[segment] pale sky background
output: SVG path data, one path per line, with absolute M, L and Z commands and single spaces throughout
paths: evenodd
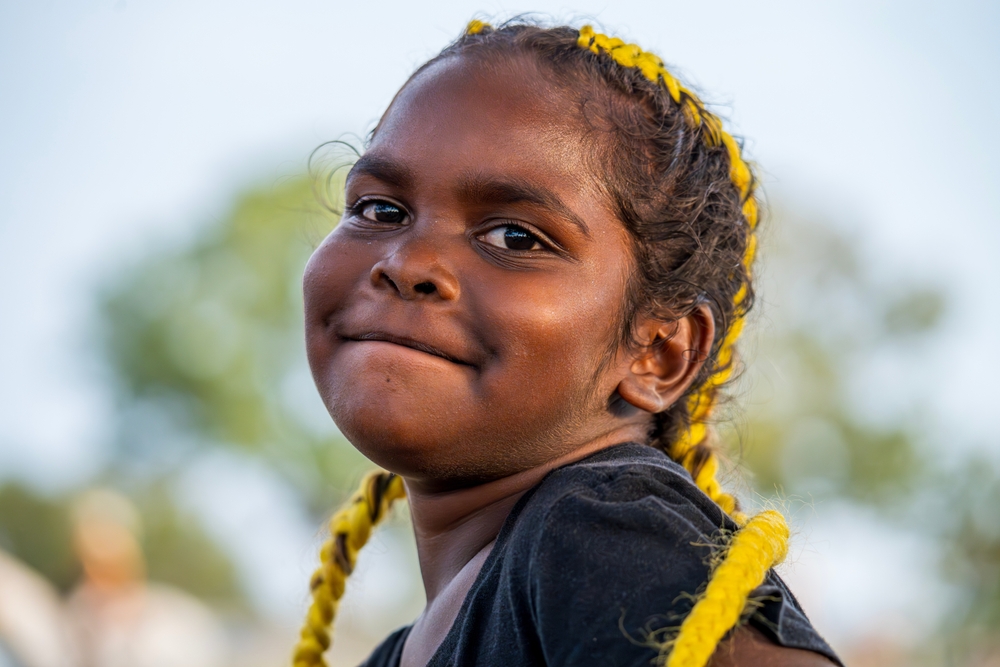
M 584 16 L 662 56 L 723 109 L 764 171 L 771 198 L 801 201 L 849 227 L 883 275 L 919 276 L 946 285 L 954 301 L 948 325 L 928 358 L 913 361 L 937 369 L 940 385 L 922 389 L 961 440 L 1000 449 L 995 429 L 1000 311 L 1000 159 L 1000 2 L 693 2 L 657 1 L 518 4 L 448 0 L 431 3 L 315 1 L 0 0 L 0 478 L 23 477 L 46 489 L 69 485 L 97 468 L 110 426 L 110 398 L 96 380 L 85 342 L 95 284 L 154 242 L 179 238 L 224 213 L 238 187 L 301 172 L 312 147 L 346 132 L 364 134 L 411 71 L 453 38 L 473 15 L 504 16 L 533 9 L 565 20 Z M 840 564 L 858 556 L 847 543 L 820 537 L 808 553 Z M 806 554 L 800 561 L 817 587 L 840 585 Z M 891 570 L 866 570 L 873 586 L 900 588 Z M 853 631 L 845 612 L 822 611 L 845 638 Z M 276 580 L 260 596 L 279 599 L 286 584 Z M 245 565 L 261 570 L 295 552 Z M 820 524 L 834 527 L 848 521 L 834 512 Z M 853 540 L 866 538 L 865 520 L 859 520 Z M 892 547 L 913 553 L 905 536 Z M 920 601 L 894 601 L 900 609 Z

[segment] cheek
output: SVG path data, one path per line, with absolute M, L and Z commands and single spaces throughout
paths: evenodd
M 304 309 L 307 337 L 312 328 L 324 324 L 330 315 L 347 306 L 348 299 L 368 277 L 371 268 L 377 260 L 362 247 L 346 242 L 336 230 L 326 238 L 309 259 L 303 274 L 303 289 Z M 307 345 L 313 339 L 309 335 Z
M 320 394 L 328 404 L 329 393 L 334 387 L 329 371 L 330 363 L 338 347 L 338 341 L 331 334 L 329 326 L 331 317 L 350 306 L 351 295 L 357 293 L 359 285 L 367 276 L 375 260 L 364 256 L 363 249 L 350 248 L 334 231 L 311 256 L 303 274 L 303 289 L 305 336 L 307 358 Z
M 605 352 L 615 334 L 624 295 L 624 286 L 612 276 L 586 272 L 565 276 L 562 280 L 540 281 L 528 281 L 522 289 L 512 289 L 505 292 L 503 301 L 492 308 L 503 313 L 504 326 L 510 329 L 509 339 L 516 342 L 516 350 L 519 355 L 532 355 L 550 363 L 585 362 L 591 368 L 600 360 L 594 357 Z
M 373 297 L 368 274 L 381 257 L 379 245 L 338 237 L 335 231 L 311 257 L 304 272 L 303 283 L 307 356 L 316 386 L 332 418 L 349 441 L 375 463 L 397 472 L 421 477 L 431 464 L 455 458 L 446 448 L 462 440 L 478 412 L 475 406 L 479 379 L 474 370 L 398 346 L 380 343 L 343 342 L 335 334 L 332 324 L 372 306 Z M 376 297 L 392 302 L 393 296 L 382 294 Z
M 624 289 L 604 276 L 599 279 L 572 280 L 567 283 L 537 281 L 520 290 L 507 290 L 505 296 L 490 304 L 490 314 L 484 314 L 484 319 L 492 319 L 496 324 L 489 329 L 495 332 L 502 355 L 497 368 L 498 378 L 484 378 L 488 393 L 503 393 L 513 412 L 523 415 L 536 414 L 541 418 L 547 410 L 553 418 L 560 418 L 551 412 L 573 413 L 591 406 L 584 405 L 585 400 L 594 393 L 595 374 L 616 335 Z M 597 398 L 603 401 L 601 390 L 606 388 L 609 395 L 613 388 L 598 387 Z

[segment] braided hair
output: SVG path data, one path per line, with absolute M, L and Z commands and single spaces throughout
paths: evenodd
M 737 500 L 718 483 L 719 458 L 710 419 L 720 399 L 720 390 L 738 367 L 736 343 L 754 299 L 751 277 L 759 212 L 754 174 L 738 143 L 692 91 L 666 69 L 661 59 L 637 46 L 596 32 L 591 26 L 546 28 L 520 19 L 495 27 L 474 19 L 460 37 L 414 74 L 447 57 L 497 58 L 525 54 L 534 56 L 565 90 L 575 94 L 581 115 L 594 130 L 594 163 L 618 215 L 630 233 L 637 261 L 621 316 L 621 335 L 614 345 L 635 345 L 632 326 L 643 315 L 673 321 L 708 303 L 717 330 L 710 354 L 686 394 L 668 409 L 653 416 L 648 442 L 685 467 L 698 487 L 741 526 L 724 549 L 705 590 L 682 623 L 677 637 L 660 648 L 668 667 L 703 667 L 721 639 L 740 619 L 751 591 L 762 583 L 769 569 L 785 557 L 789 532 L 781 513 L 766 511 L 751 518 L 740 511 Z M 331 519 L 331 537 L 320 551 L 322 564 L 312 578 L 313 601 L 293 659 L 295 667 L 325 666 L 322 654 L 330 644 L 329 625 L 358 551 L 392 502 L 405 494 L 400 479 L 391 473 L 377 472 L 367 477 L 349 504 Z

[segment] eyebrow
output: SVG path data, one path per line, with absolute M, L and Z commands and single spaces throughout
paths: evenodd
M 366 152 L 353 166 L 348 175 L 348 179 L 363 175 L 369 176 L 390 185 L 401 188 L 408 188 L 414 181 L 412 171 L 396 161 Z
M 508 205 L 526 203 L 545 209 L 564 218 L 577 227 L 586 237 L 591 238 L 590 230 L 584 221 L 575 213 L 553 192 L 530 181 L 513 178 L 493 178 L 477 174 L 465 177 L 457 193 L 463 200 L 477 204 Z

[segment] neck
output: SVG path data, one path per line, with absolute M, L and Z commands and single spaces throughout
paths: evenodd
M 526 492 L 539 483 L 546 474 L 556 468 L 578 460 L 616 444 L 632 440 L 640 440 L 645 434 L 640 430 L 629 428 L 614 430 L 541 465 L 474 486 L 455 490 L 437 491 L 411 481 L 406 481 L 408 502 L 415 534 L 422 578 L 429 605 L 475 556 L 491 547 L 511 509 Z

